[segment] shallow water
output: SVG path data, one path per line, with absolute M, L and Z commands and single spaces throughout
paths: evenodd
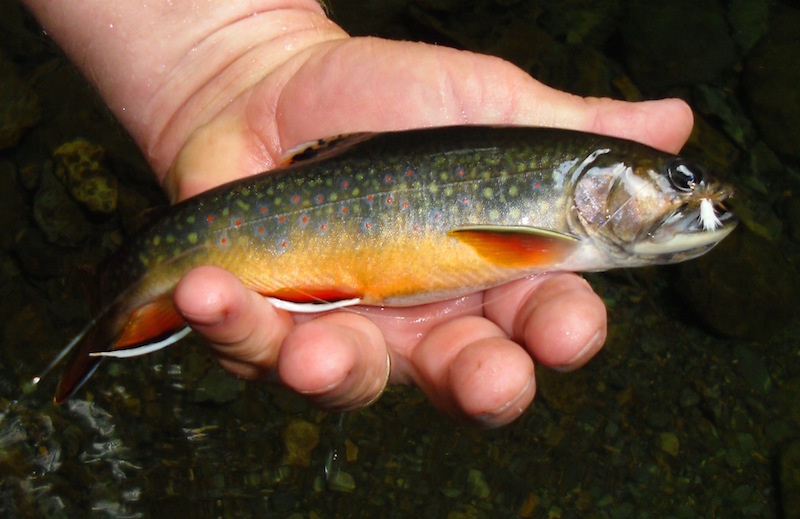
M 579 93 L 631 98 L 676 95 L 687 99 L 697 111 L 700 131 L 687 151 L 735 184 L 745 222 L 723 247 L 687 266 L 589 276 L 608 306 L 610 329 L 606 348 L 585 369 L 564 375 L 539 369 L 537 402 L 516 423 L 492 432 L 463 427 L 438 414 L 414 388 L 393 388 L 372 408 L 345 415 L 322 413 L 280 388 L 234 380 L 213 364 L 202 342 L 193 337 L 145 358 L 104 364 L 78 396 L 61 408 L 50 404 L 55 378 L 21 398 L 21 388 L 83 324 L 90 314 L 76 268 L 108 255 L 123 239 L 141 208 L 164 203 L 135 147 L 46 40 L 23 18 L 3 39 L 2 51 L 25 86 L 37 94 L 41 115 L 14 146 L 0 151 L 4 201 L 0 202 L 2 348 L 0 352 L 0 400 L 7 412 L 0 425 L 0 514 L 4 517 L 339 517 L 795 517 L 790 501 L 800 485 L 783 468 L 796 459 L 800 413 L 800 359 L 796 263 L 800 230 L 798 163 L 765 128 L 757 97 L 744 87 L 749 64 L 778 23 L 759 25 L 764 16 L 787 13 L 745 2 L 700 2 L 709 39 L 693 53 L 668 45 L 648 45 L 636 27 L 655 33 L 639 3 L 613 2 L 394 2 L 333 3 L 334 14 L 354 33 L 420 39 L 493 53 L 511 59 L 551 85 Z M 52 149 L 81 136 L 105 149 L 104 165 L 120 180 L 120 209 L 108 217 L 88 219 L 54 194 Z M 713 33 L 717 23 L 725 27 L 724 38 Z M 792 113 L 792 99 L 786 91 L 786 113 Z

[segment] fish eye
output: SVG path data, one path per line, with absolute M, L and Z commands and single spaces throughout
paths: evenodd
M 668 177 L 673 187 L 679 191 L 686 192 L 692 192 L 697 186 L 703 182 L 704 176 L 702 169 L 695 165 L 691 165 L 679 159 L 677 159 L 668 165 L 667 170 Z

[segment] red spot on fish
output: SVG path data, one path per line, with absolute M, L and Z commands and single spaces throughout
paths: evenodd
M 467 204 L 471 201 L 470 200 L 468 197 L 465 196 L 460 199 L 461 203 L 466 205 Z
M 235 220 L 234 224 L 237 228 L 241 226 L 242 222 L 242 221 L 238 219 L 236 220 Z
M 368 194 L 366 198 L 369 203 L 372 203 L 374 198 L 374 196 L 370 194 L 369 196 Z
M 538 182 L 535 182 L 533 186 L 535 190 L 536 189 L 539 189 L 541 186 L 540 182 L 536 181 Z
M 299 203 L 301 199 L 299 196 L 300 195 L 293 195 L 291 199 L 291 201 L 294 205 L 295 204 Z
M 465 173 L 463 169 L 464 168 L 459 168 L 456 173 L 458 177 L 462 177 L 466 174 Z
M 348 214 L 349 210 L 347 207 L 343 207 L 341 211 L 343 215 L 344 214 Z
M 388 196 L 385 201 L 387 205 L 391 205 L 393 202 L 393 200 L 391 196 Z
M 288 245 L 286 240 L 284 240 L 280 242 L 280 247 L 284 249 L 287 248 Z
M 227 243 L 227 241 L 226 237 L 222 237 L 220 240 L 221 244 L 223 244 L 223 245 Z
M 208 215 L 207 217 L 207 221 L 209 222 L 213 222 L 214 218 L 214 216 L 212 215 Z
M 409 169 L 406 174 L 408 178 L 410 178 L 414 176 L 414 174 L 413 170 Z
M 406 210 L 409 209 L 410 205 L 410 202 L 406 201 L 405 200 L 402 204 L 402 209 Z
M 392 176 L 390 175 L 386 175 L 384 179 L 385 184 L 386 183 L 390 183 L 392 180 Z
M 268 213 L 267 212 L 267 207 L 262 205 L 260 209 L 262 214 Z
M 309 220 L 308 216 L 304 215 L 302 216 L 301 217 L 301 222 L 302 224 L 306 224 L 310 221 Z
M 259 233 L 263 233 L 264 231 L 264 227 L 259 227 L 258 230 Z
M 278 218 L 278 222 L 280 223 L 284 223 L 285 221 L 285 217 L 284 215 L 280 215 Z
M 324 199 L 323 194 L 322 196 L 321 194 L 316 196 L 316 202 L 318 203 L 322 203 Z
M 349 187 L 349 182 L 347 181 L 342 181 L 341 186 L 344 189 L 348 189 Z
M 419 225 L 415 225 L 417 224 L 413 225 L 412 229 L 414 232 L 418 232 L 420 229 Z
M 323 224 L 320 225 L 320 230 L 324 232 L 325 231 L 327 230 L 327 225 L 323 223 Z

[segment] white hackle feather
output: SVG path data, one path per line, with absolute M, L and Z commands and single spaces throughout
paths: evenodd
M 717 216 L 711 200 L 707 198 L 702 198 L 700 205 L 700 210 L 699 219 L 705 231 L 713 231 L 722 226 L 720 219 Z

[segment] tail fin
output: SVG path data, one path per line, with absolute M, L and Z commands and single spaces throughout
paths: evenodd
M 187 331 L 186 323 L 174 307 L 170 293 L 168 295 L 145 304 L 133 310 L 127 319 L 119 314 L 119 305 L 113 305 L 102 312 L 53 360 L 43 374 L 47 372 L 72 350 L 72 355 L 59 383 L 54 399 L 56 404 L 64 403 L 91 377 L 104 356 L 133 356 L 137 354 L 143 354 L 165 347 L 186 335 Z M 122 350 L 137 352 L 126 355 L 111 354 Z

